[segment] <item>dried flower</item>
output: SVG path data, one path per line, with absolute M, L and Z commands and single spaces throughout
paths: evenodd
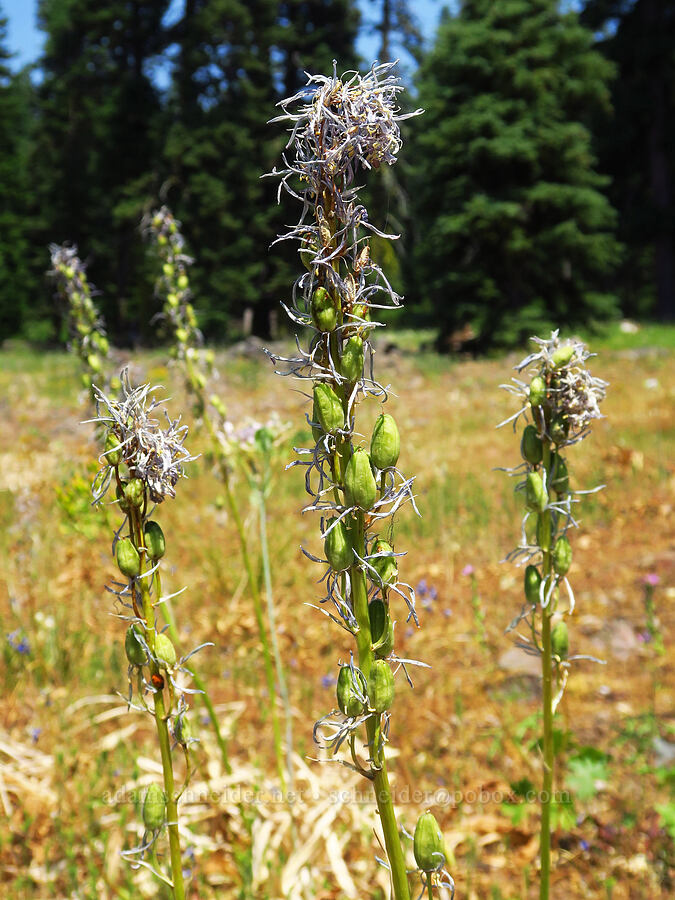
M 128 376 L 128 371 L 124 370 L 121 377 L 122 385 L 122 398 L 110 399 L 98 388 L 94 386 L 97 410 L 96 421 L 107 425 L 116 438 L 115 453 L 121 450 L 121 461 L 127 466 L 130 477 L 139 479 L 147 486 L 151 500 L 159 504 L 167 497 L 175 497 L 175 487 L 179 479 L 185 475 L 184 465 L 195 458 L 183 446 L 188 426 L 180 424 L 180 419 L 171 420 L 165 412 L 167 427 L 162 429 L 159 421 L 152 413 L 165 402 L 156 400 L 152 393 L 156 388 L 148 384 L 132 388 Z M 104 466 L 97 476 L 94 485 L 94 500 L 100 500 L 111 482 L 112 468 L 104 452 L 103 456 Z

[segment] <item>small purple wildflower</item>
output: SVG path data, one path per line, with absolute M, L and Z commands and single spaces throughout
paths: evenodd
M 444 608 L 443 610 L 443 614 L 446 618 L 450 618 L 452 615 L 452 610 L 449 608 Z
M 654 573 L 650 573 L 645 575 L 643 579 L 643 583 L 648 586 L 653 587 L 657 586 L 660 582 L 660 578 L 658 574 Z
M 415 589 L 415 593 L 420 599 L 422 607 L 428 611 L 432 610 L 434 601 L 438 599 L 438 591 L 433 585 L 429 585 L 426 579 L 424 578 L 420 580 Z
M 336 680 L 333 674 L 327 674 L 321 677 L 321 684 L 323 688 L 329 688 L 335 684 Z
M 42 731 L 42 729 L 38 727 L 30 729 L 31 740 L 32 738 L 33 743 L 37 743 L 37 742 Z
M 26 655 L 30 653 L 30 646 L 26 637 L 20 634 L 20 631 L 16 630 L 6 635 L 7 640 L 10 646 L 20 654 L 22 655 Z
M 474 574 L 474 567 L 470 564 L 468 564 L 462 569 L 461 574 L 464 576 L 470 576 Z

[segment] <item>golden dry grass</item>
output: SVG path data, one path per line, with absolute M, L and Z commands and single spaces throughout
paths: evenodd
M 159 896 L 147 872 L 132 873 L 118 853 L 138 840 L 137 790 L 157 776 L 157 755 L 150 720 L 128 711 L 116 691 L 127 691 L 120 627 L 103 586 L 112 573 L 109 522 L 87 507 L 82 487 L 97 453 L 78 403 L 75 364 L 62 355 L 35 357 L 5 354 L 1 383 L 0 513 L 4 564 L 0 572 L 1 636 L 18 631 L 31 645 L 28 655 L 3 645 L 3 698 L 0 717 L 0 894 L 13 898 Z M 396 391 L 389 404 L 404 437 L 400 467 L 416 475 L 420 520 L 406 507 L 398 518 L 396 549 L 410 551 L 399 567 L 404 580 L 434 588 L 437 598 L 421 610 L 421 630 L 408 627 L 400 610 L 396 641 L 402 655 L 430 662 L 432 670 L 417 670 L 414 692 L 400 683 L 392 728 L 392 766 L 401 820 L 411 831 L 420 810 L 432 805 L 453 851 L 458 898 L 536 897 L 537 817 L 533 809 L 516 825 L 499 802 L 519 779 L 540 780 L 540 765 L 526 721 L 538 706 L 538 678 L 511 654 L 512 638 L 502 633 L 520 606 L 520 573 L 500 561 L 518 539 L 520 510 L 508 477 L 494 468 L 518 462 L 518 440 L 509 427 L 496 431 L 493 425 L 512 412 L 510 397 L 496 386 L 509 378 L 515 359 L 451 362 L 427 354 L 398 352 L 378 358 L 378 375 Z M 279 801 L 254 616 L 243 578 L 234 528 L 218 500 L 220 488 L 204 456 L 160 515 L 168 542 L 164 590 L 189 587 L 174 604 L 185 650 L 208 639 L 216 645 L 196 657 L 229 737 L 234 776 L 226 777 L 209 727 L 201 724 L 198 767 L 182 810 L 185 838 L 195 851 L 192 897 L 346 898 L 386 896 L 386 874 L 376 866 L 375 816 L 366 786 L 344 769 L 307 761 L 318 753 L 311 740 L 311 724 L 334 706 L 333 687 L 323 681 L 350 652 L 349 638 L 306 604 L 318 600 L 320 571 L 299 553 L 300 544 L 318 553 L 317 520 L 298 512 L 304 503 L 300 472 L 282 467 L 304 435 L 306 402 L 289 381 L 274 377 L 267 363 L 229 356 L 219 361 L 220 389 L 233 420 L 277 412 L 296 434 L 278 460 L 269 526 L 277 616 L 293 705 L 298 797 L 292 824 L 286 805 Z M 590 439 L 569 452 L 572 477 L 581 486 L 608 485 L 603 493 L 584 499 L 572 574 L 579 607 L 570 625 L 573 651 L 606 658 L 607 666 L 579 663 L 572 672 L 558 721 L 579 746 L 593 746 L 610 754 L 608 776 L 589 800 L 576 800 L 576 821 L 556 834 L 554 896 L 570 898 L 655 898 L 673 896 L 673 846 L 655 807 L 672 801 L 673 761 L 662 761 L 675 740 L 673 540 L 673 359 L 665 353 L 606 352 L 593 363 L 594 373 L 612 382 L 601 420 Z M 654 597 L 667 652 L 660 658 L 646 641 L 642 577 L 653 571 L 661 577 Z M 184 404 L 179 378 L 154 353 L 134 361 L 135 379 L 168 382 L 172 414 Z M 465 565 L 473 566 L 487 633 L 487 649 L 479 639 Z M 195 433 L 189 448 L 207 452 L 206 439 Z M 362 419 L 364 433 L 379 410 L 374 403 Z M 240 482 L 237 493 L 247 509 L 247 488 Z M 255 519 L 247 523 L 255 546 Z

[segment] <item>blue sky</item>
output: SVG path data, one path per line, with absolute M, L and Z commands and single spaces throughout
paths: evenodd
M 16 54 L 13 61 L 13 67 L 17 69 L 26 64 L 34 61 L 39 55 L 42 42 L 42 34 L 36 27 L 36 16 L 38 0 L 0 0 L 0 6 L 8 20 L 8 37 L 9 49 Z M 415 10 L 427 40 L 433 35 L 444 1 L 440 0 L 412 0 L 411 5 Z M 378 47 L 377 36 L 371 37 L 364 35 L 359 41 L 359 49 L 364 58 L 371 59 Z M 366 0 L 358 0 L 367 21 L 372 20 L 374 5 Z M 181 8 L 183 0 L 174 0 L 177 9 Z

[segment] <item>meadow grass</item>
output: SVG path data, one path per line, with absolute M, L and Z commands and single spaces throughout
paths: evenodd
M 0 633 L 3 639 L 1 751 L 3 823 L 0 827 L 1 890 L 11 898 L 156 896 L 156 886 L 121 862 L 118 851 L 132 840 L 141 809 L 135 791 L 154 780 L 152 727 L 114 695 L 127 668 L 104 590 L 109 532 L 104 520 L 87 535 L 76 532 L 55 499 L 55 489 L 85 474 L 96 445 L 79 424 L 82 414 L 73 386 L 78 364 L 64 354 L 14 350 L 1 353 L 0 547 Z M 391 409 L 406 437 L 400 465 L 419 474 L 416 493 L 423 519 L 400 518 L 402 541 L 416 550 L 404 559 L 411 583 L 434 586 L 437 598 L 419 606 L 423 629 L 397 636 L 407 656 L 435 661 L 433 672 L 418 672 L 414 694 L 400 693 L 393 738 L 405 764 L 393 786 L 404 823 L 411 831 L 428 798 L 406 798 L 405 787 L 423 782 L 431 787 L 437 816 L 457 861 L 453 869 L 459 896 L 486 896 L 528 897 L 537 885 L 535 814 L 515 826 L 496 798 L 521 778 L 537 779 L 527 732 L 519 726 L 538 707 L 537 678 L 507 659 L 489 664 L 475 639 L 470 580 L 460 573 L 469 562 L 474 568 L 490 645 L 509 649 L 504 635 L 520 585 L 494 549 L 511 547 L 517 504 L 495 467 L 512 463 L 514 437 L 490 426 L 512 410 L 495 386 L 515 359 L 451 361 L 417 350 L 378 356 L 381 379 L 405 386 L 405 402 L 392 396 Z M 630 357 L 604 349 L 593 370 L 612 384 L 601 421 L 571 469 L 584 486 L 598 478 L 608 484 L 592 512 L 587 497 L 575 549 L 574 581 L 579 607 L 574 650 L 604 656 L 609 664 L 574 673 L 560 707 L 580 746 L 593 744 L 611 754 L 611 778 L 592 799 L 577 803 L 578 823 L 553 835 L 561 867 L 557 889 L 570 897 L 606 898 L 607 879 L 615 879 L 613 898 L 667 898 L 673 846 L 655 808 L 673 800 L 667 765 L 655 750 L 653 729 L 643 734 L 641 712 L 655 676 L 650 645 L 638 638 L 646 626 L 641 576 L 654 571 L 662 576 L 653 598 L 667 651 L 675 634 L 669 530 L 673 501 L 672 358 L 646 344 Z M 264 792 L 250 804 L 255 849 L 227 795 L 218 750 L 207 723 L 198 721 L 201 754 L 216 790 L 186 802 L 186 820 L 194 838 L 196 885 L 200 897 L 279 897 L 277 872 L 291 860 L 290 843 L 268 844 L 280 806 L 265 792 L 275 762 L 268 716 L 261 701 L 258 635 L 235 553 L 236 530 L 219 501 L 219 482 L 204 466 L 195 464 L 176 504 L 166 505 L 161 524 L 174 539 L 165 561 L 164 590 L 192 586 L 181 602 L 180 630 L 186 647 L 215 640 L 199 661 L 228 737 L 236 780 Z M 287 664 L 299 755 L 314 753 L 306 723 L 332 704 L 335 684 L 325 684 L 337 656 L 349 653 L 305 605 L 316 597 L 298 546 L 321 550 L 313 522 L 296 515 L 304 497 L 299 479 L 279 465 L 269 532 L 282 651 Z M 339 808 L 329 830 L 320 830 L 293 886 L 297 897 L 386 896 L 386 883 L 370 862 L 372 809 L 366 800 Z M 234 421 L 252 408 L 302 422 L 305 401 L 272 376 L 267 363 L 218 353 L 217 363 Z M 673 743 L 673 666 L 669 652 L 653 661 L 660 689 L 654 704 L 658 737 Z M 297 807 L 310 819 L 333 809 L 307 790 Z M 172 410 L 187 406 L 179 373 L 167 372 Z M 140 354 L 138 371 L 162 370 L 162 352 Z M 342 881 L 336 855 L 348 862 L 355 893 Z M 18 631 L 29 651 L 20 653 L 5 637 Z M 189 446 L 194 453 L 209 449 L 205 435 Z M 327 774 L 315 771 L 317 793 Z M 238 887 L 248 866 L 248 887 Z

